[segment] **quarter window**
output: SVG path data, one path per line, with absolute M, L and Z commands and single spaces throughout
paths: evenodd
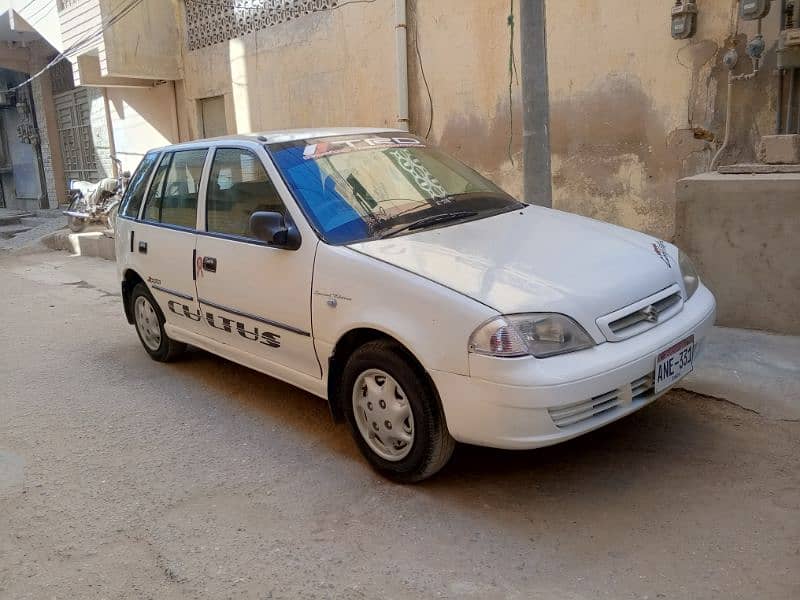
M 285 216 L 287 211 L 278 193 L 266 172 L 259 158 L 250 151 L 238 149 L 218 149 L 215 155 L 210 176 L 207 197 L 207 229 L 211 232 L 243 237 L 254 237 L 249 225 L 250 217 L 255 211 L 277 212 Z
M 176 152 L 164 155 L 154 177 L 148 195 L 145 213 L 145 220 L 190 228 L 194 228 L 196 224 L 197 206 L 200 181 L 207 153 L 207 149 Z
M 147 186 L 148 181 L 158 158 L 158 154 L 154 152 L 147 154 L 142 160 L 129 184 L 123 203 L 123 207 L 120 212 L 124 216 L 132 218 L 137 218 L 143 201 Z

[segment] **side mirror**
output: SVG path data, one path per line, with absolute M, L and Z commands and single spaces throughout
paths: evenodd
M 291 250 L 295 250 L 299 249 L 301 242 L 301 237 L 299 232 L 296 228 L 293 223 L 287 223 L 282 214 L 275 212 L 256 212 L 251 215 L 249 223 L 250 229 L 253 234 L 256 238 L 265 242 L 270 246 Z

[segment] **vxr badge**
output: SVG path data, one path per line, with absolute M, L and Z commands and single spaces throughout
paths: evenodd
M 653 243 L 654 252 L 666 263 L 667 267 L 671 269 L 671 260 L 669 255 L 667 251 L 666 245 L 664 241 L 660 241 Z

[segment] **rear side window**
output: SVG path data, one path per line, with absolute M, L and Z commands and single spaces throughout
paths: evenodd
M 135 172 L 128 186 L 120 213 L 124 216 L 132 218 L 137 218 L 143 201 L 148 181 L 158 158 L 158 153 L 152 151 L 143 158 Z
M 207 153 L 206 149 L 174 152 L 164 155 L 155 174 L 148 194 L 144 217 L 148 221 L 190 228 L 194 228 L 196 224 L 197 208 L 200 181 Z
M 241 237 L 254 237 L 249 226 L 250 216 L 257 211 L 277 212 L 285 216 L 286 212 L 283 202 L 258 157 L 250 151 L 239 149 L 218 149 L 214 157 L 207 194 L 207 230 L 212 232 Z

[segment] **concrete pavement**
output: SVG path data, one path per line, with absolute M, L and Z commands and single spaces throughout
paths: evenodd
M 0 598 L 336 598 L 625 599 L 630 598 L 787 599 L 800 597 L 800 511 L 800 424 L 770 420 L 729 404 L 677 391 L 642 411 L 592 435 L 546 450 L 516 453 L 459 446 L 451 465 L 436 479 L 416 487 L 397 487 L 375 476 L 358 455 L 345 428 L 331 424 L 325 403 L 289 386 L 198 350 L 179 363 L 164 366 L 148 359 L 123 317 L 111 262 L 51 253 L 0 258 L 5 310 L 0 336 L 0 535 Z
M 694 372 L 681 382 L 681 387 L 694 392 L 727 400 L 737 405 L 772 419 L 800 421 L 800 336 L 784 336 L 761 332 L 720 327 L 715 327 L 705 341 Z

